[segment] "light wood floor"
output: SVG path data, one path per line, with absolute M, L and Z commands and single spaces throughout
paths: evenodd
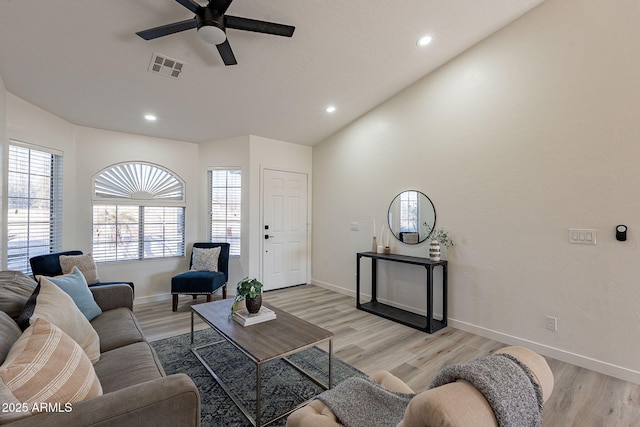
M 306 285 L 264 293 L 264 300 L 290 313 L 334 332 L 334 355 L 368 374 L 384 368 L 403 380 L 417 392 L 426 389 L 432 377 L 445 365 L 466 362 L 501 348 L 504 344 L 449 327 L 431 335 L 355 309 L 355 299 L 311 285 Z M 555 376 L 555 387 L 552 395 L 545 405 L 543 425 L 547 427 L 566 426 L 584 427 L 597 426 L 640 426 L 640 386 L 552 359 L 546 358 Z M 195 300 L 183 295 L 177 312 L 171 312 L 171 300 L 137 305 L 134 310 L 148 339 L 152 341 L 190 331 L 190 304 L 206 302 L 203 296 Z M 206 326 L 198 319 L 196 328 L 201 329 Z

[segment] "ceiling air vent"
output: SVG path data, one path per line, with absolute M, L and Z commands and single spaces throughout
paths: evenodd
M 154 53 L 151 60 L 148 70 L 153 73 L 160 74 L 169 77 L 177 79 L 180 75 L 184 67 L 185 63 L 180 61 L 160 54 Z

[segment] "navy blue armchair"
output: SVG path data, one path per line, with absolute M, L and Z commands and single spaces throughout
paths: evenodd
M 194 243 L 193 248 L 221 248 L 218 260 L 218 271 L 197 271 L 191 270 L 193 263 L 193 250 L 191 255 L 189 271 L 173 277 L 171 281 L 172 305 L 172 311 L 177 311 L 179 294 L 184 294 L 193 295 L 194 300 L 199 295 L 206 295 L 208 302 L 212 301 L 212 296 L 218 289 L 222 288 L 223 299 L 226 299 L 227 295 L 228 268 L 230 243 L 206 243 Z
M 69 250 L 71 251 L 66 251 L 48 254 L 40 255 L 30 258 L 30 263 L 32 272 L 34 278 L 39 275 L 51 277 L 58 276 L 63 274 L 59 259 L 60 255 L 67 255 L 72 256 L 83 255 L 83 252 L 78 250 Z M 118 282 L 109 282 L 89 283 L 88 286 L 97 286 L 113 284 L 128 284 L 134 291 L 134 283 L 132 282 L 116 281 Z

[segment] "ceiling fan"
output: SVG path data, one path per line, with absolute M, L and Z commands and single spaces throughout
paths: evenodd
M 224 14 L 233 0 L 209 0 L 207 6 L 201 6 L 193 0 L 175 0 L 195 14 L 194 18 L 144 30 L 135 33 L 146 40 L 150 40 L 187 30 L 197 28 L 198 34 L 201 39 L 210 44 L 215 44 L 225 65 L 235 65 L 237 62 L 226 35 L 226 28 L 291 37 L 296 27 L 286 25 L 227 15 Z

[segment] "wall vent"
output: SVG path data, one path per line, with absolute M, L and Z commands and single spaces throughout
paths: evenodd
M 148 71 L 158 74 L 177 79 L 180 75 L 183 70 L 185 63 L 170 57 L 156 53 L 155 52 L 152 56 Z

